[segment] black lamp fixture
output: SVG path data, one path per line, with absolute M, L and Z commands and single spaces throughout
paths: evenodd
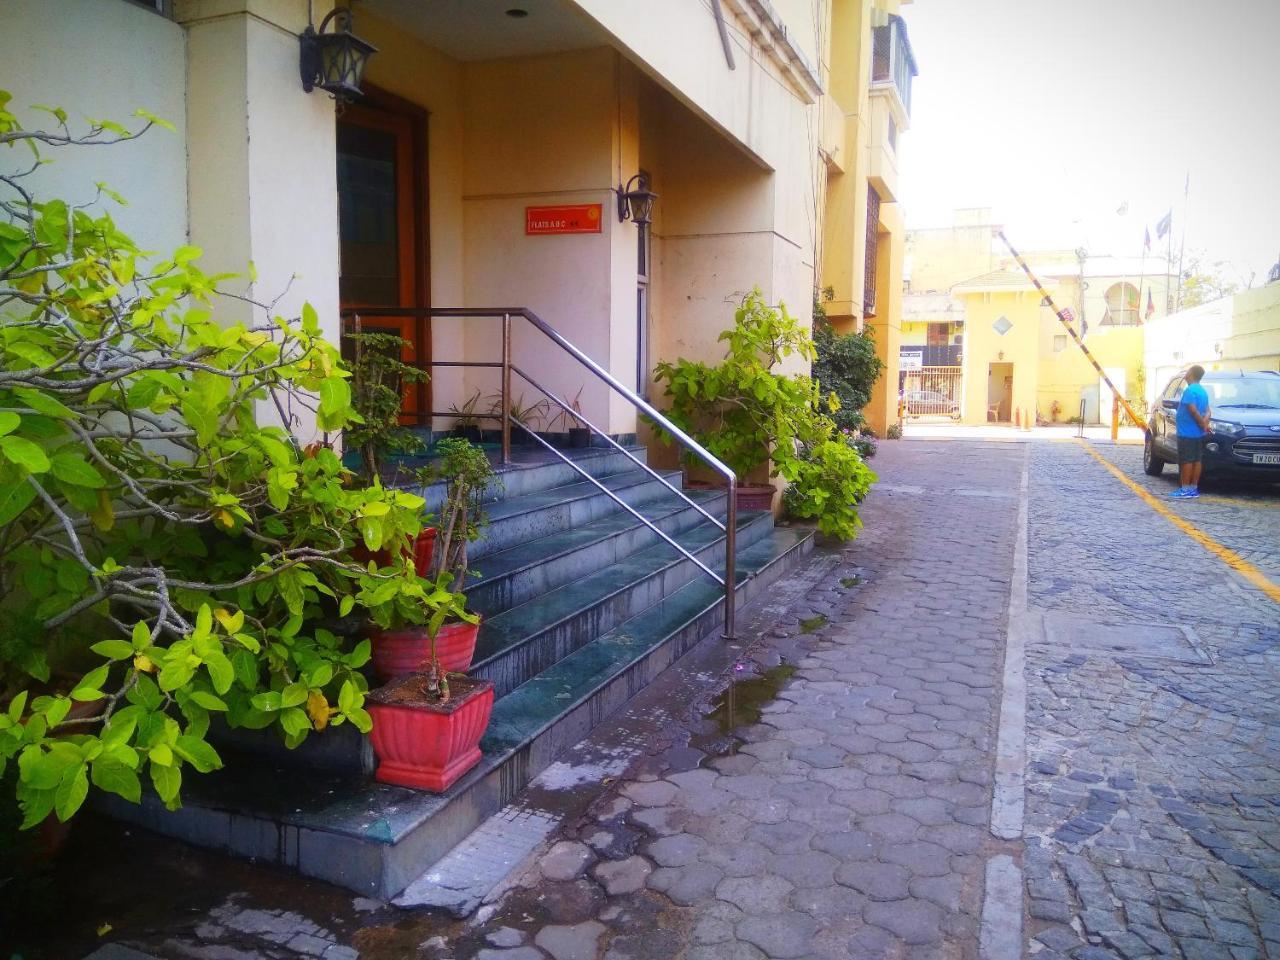
M 644 226 L 651 223 L 654 202 L 658 199 L 658 195 L 650 190 L 647 176 L 643 174 L 636 174 L 629 179 L 626 185 L 619 190 L 618 199 L 618 213 L 620 221 L 632 220 L 637 226 Z
M 355 99 L 361 95 L 360 83 L 369 55 L 378 51 L 376 47 L 352 33 L 353 14 L 347 6 L 336 6 L 321 22 L 317 31 L 311 23 L 299 37 L 301 48 L 300 69 L 304 90 L 310 92 L 317 87 L 328 92 L 341 102 Z

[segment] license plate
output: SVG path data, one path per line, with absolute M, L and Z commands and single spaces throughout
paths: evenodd
M 1274 454 L 1264 454 L 1254 453 L 1252 462 L 1255 464 L 1269 464 L 1280 465 L 1280 453 Z

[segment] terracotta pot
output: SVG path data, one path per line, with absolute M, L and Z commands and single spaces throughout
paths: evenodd
M 411 550 L 414 558 L 415 569 L 418 576 L 427 576 L 430 568 L 437 528 L 427 527 L 420 531 L 411 544 L 407 544 L 407 549 Z M 352 547 L 352 557 L 362 564 L 372 560 L 380 567 L 389 565 L 394 561 L 390 549 L 384 548 L 377 551 L 370 551 L 361 544 Z
M 430 640 L 425 626 L 414 626 L 397 630 L 375 631 L 370 634 L 372 649 L 372 662 L 376 676 L 383 683 L 421 670 L 430 653 Z M 439 631 L 436 640 L 436 653 L 443 671 L 450 673 L 463 673 L 470 667 L 476 646 L 479 624 L 461 622 L 445 624 Z
M 365 703 L 373 722 L 370 738 L 379 763 L 374 777 L 382 782 L 435 792 L 445 791 L 480 760 L 479 742 L 489 723 L 494 700 L 493 685 L 487 680 L 460 678 L 451 682 L 454 695 L 448 703 L 433 703 L 420 700 L 405 702 L 387 702 L 395 696 L 396 684 L 374 691 Z M 415 682 L 415 677 L 402 679 L 399 684 Z
M 736 489 L 736 502 L 739 510 L 771 510 L 775 489 L 769 485 L 763 485 L 741 484 Z

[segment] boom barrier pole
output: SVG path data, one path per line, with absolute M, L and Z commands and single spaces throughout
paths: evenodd
M 1147 426 L 1145 418 L 1138 416 L 1128 402 L 1120 393 L 1113 382 L 1083 342 L 1070 322 L 1071 316 L 1064 310 L 1058 308 L 1052 297 L 1032 271 L 1021 255 L 1013 246 L 1001 230 L 997 235 L 1010 251 L 1020 266 L 1049 305 L 1068 334 L 1093 366 L 1112 393 L 1116 401 L 1123 406 L 1128 416 L 1146 432 Z

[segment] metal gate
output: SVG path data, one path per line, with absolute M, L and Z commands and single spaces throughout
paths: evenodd
M 900 375 L 900 391 L 904 415 L 909 418 L 941 417 L 958 420 L 962 417 L 963 401 L 963 368 L 958 366 L 926 367 L 916 370 L 903 371 Z

